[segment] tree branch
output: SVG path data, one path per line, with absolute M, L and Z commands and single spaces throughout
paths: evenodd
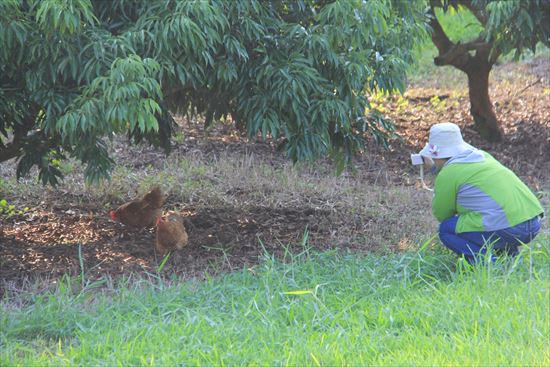
M 445 33 L 438 20 L 435 14 L 435 7 L 439 5 L 437 0 L 431 0 L 429 13 L 430 17 L 430 25 L 433 31 L 431 35 L 432 41 L 439 51 L 440 54 L 446 53 L 454 44 L 450 40 Z
M 3 162 L 16 157 L 20 154 L 20 151 L 22 146 L 21 142 L 11 142 L 4 146 L 0 146 L 0 162 Z
M 487 42 L 482 38 L 466 43 L 454 43 L 449 39 L 435 15 L 435 7 L 441 7 L 441 0 L 430 0 L 430 25 L 433 29 L 432 36 L 432 40 L 438 49 L 439 55 L 434 58 L 434 64 L 439 66 L 450 65 L 455 67 L 465 72 L 473 65 L 473 58 L 480 59 L 485 59 L 492 66 L 500 54 L 499 50 L 493 49 L 493 42 Z M 475 15 L 481 23 L 485 25 L 487 21 L 486 15 L 469 0 L 458 1 L 459 4 L 464 6 Z M 468 51 L 476 51 L 475 56 L 471 55 Z
M 23 124 L 17 124 L 13 126 L 13 136 L 12 141 L 4 145 L 0 145 L 0 163 L 5 161 L 16 157 L 20 155 L 23 146 L 29 132 L 34 128 L 36 119 L 36 115 L 39 109 L 38 106 L 31 106 L 28 113 L 23 122 Z
M 0 147 L 0 163 L 16 157 L 20 155 L 23 147 L 25 138 L 28 135 L 14 135 L 12 141 L 5 145 Z
M 434 64 L 440 66 L 447 65 L 451 65 L 461 70 L 465 71 L 465 68 L 471 57 L 462 44 L 454 44 L 448 37 L 444 31 L 435 14 L 435 7 L 442 5 L 439 0 L 430 0 L 430 25 L 433 31 L 431 35 L 432 41 L 439 51 L 439 55 L 434 60 Z

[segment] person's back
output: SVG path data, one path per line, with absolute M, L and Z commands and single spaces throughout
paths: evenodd
M 495 231 L 514 226 L 543 213 L 543 209 L 536 197 L 526 185 L 510 170 L 501 164 L 488 153 L 473 148 L 448 160 L 441 170 L 437 177 L 435 187 L 436 192 L 433 203 L 433 214 L 440 222 L 457 213 L 459 217 L 456 232 Z

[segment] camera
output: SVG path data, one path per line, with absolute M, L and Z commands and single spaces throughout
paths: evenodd
M 421 165 L 425 165 L 429 168 L 434 166 L 434 163 L 432 159 L 428 157 L 423 157 L 419 154 L 411 154 L 410 157 L 412 165 L 417 166 Z
M 411 154 L 410 157 L 412 165 L 416 166 L 419 165 L 423 165 L 424 163 L 422 156 L 419 154 Z

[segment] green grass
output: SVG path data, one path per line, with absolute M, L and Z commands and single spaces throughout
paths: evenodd
M 126 280 L 115 285 L 109 282 L 95 289 L 93 284 L 82 288 L 78 280 L 65 279 L 55 290 L 39 293 L 30 291 L 12 295 L 2 300 L 0 322 L 0 365 L 48 366 L 77 365 L 231 365 L 253 364 L 266 365 L 548 365 L 550 361 L 548 338 L 550 334 L 549 269 L 550 238 L 546 235 L 538 238 L 517 260 L 472 269 L 437 245 L 433 249 L 427 242 L 420 251 L 396 255 L 362 256 L 332 252 L 312 253 L 304 242 L 304 252 L 279 261 L 266 254 L 262 263 L 256 267 L 205 281 L 162 281 L 153 275 L 149 280 Z

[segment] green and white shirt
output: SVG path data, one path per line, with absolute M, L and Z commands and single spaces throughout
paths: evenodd
M 473 149 L 460 154 L 448 160 L 439 173 L 436 179 L 432 207 L 433 214 L 440 222 L 455 215 L 459 216 L 456 229 L 456 233 L 469 232 L 495 231 L 511 227 L 533 218 L 543 213 L 543 209 L 537 198 L 525 184 L 510 170 L 501 164 L 489 154 L 477 149 Z

